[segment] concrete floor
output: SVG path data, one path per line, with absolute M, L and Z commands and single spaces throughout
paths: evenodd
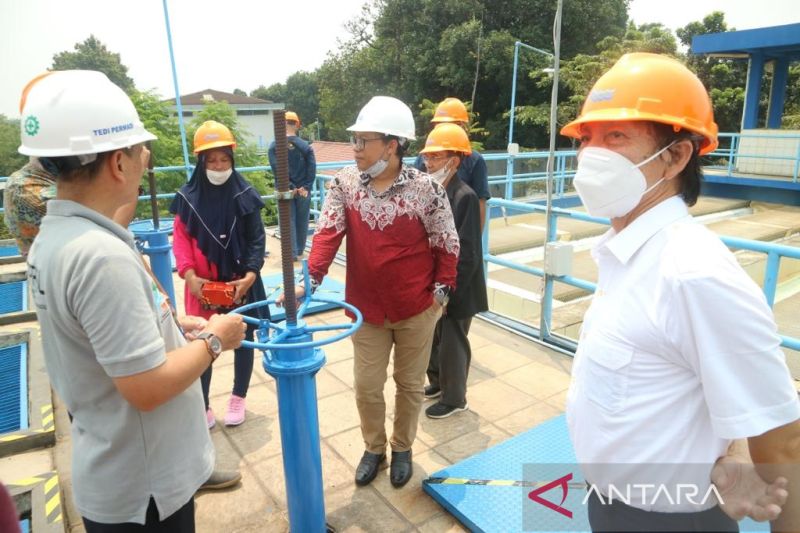
M 455 520 L 421 490 L 421 481 L 428 475 L 494 445 L 563 412 L 572 359 L 542 347 L 476 319 L 470 335 L 474 352 L 468 392 L 469 411 L 438 421 L 422 416 L 414 449 L 414 477 L 403 489 L 392 488 L 386 467 L 369 487 L 357 487 L 354 482 L 355 469 L 363 450 L 353 388 L 353 353 L 349 339 L 324 347 L 328 363 L 318 373 L 317 382 L 325 499 L 328 521 L 340 531 L 352 532 L 443 531 L 465 531 Z M 196 525 L 199 532 L 243 532 L 288 531 L 277 402 L 274 380 L 264 372 L 258 353 L 248 395 L 246 423 L 232 429 L 219 424 L 210 432 L 216 447 L 218 468 L 241 470 L 242 484 L 224 491 L 200 493 L 196 499 Z M 85 531 L 72 501 L 69 424 L 64 406 L 55 399 L 57 446 L 0 459 L 0 479 L 6 483 L 55 469 L 59 472 L 64 507 L 63 520 L 66 532 Z M 233 358 L 231 352 L 223 354 L 215 365 L 210 401 L 219 421 L 223 417 L 233 378 Z M 391 377 L 386 384 L 387 431 L 391 430 L 395 390 Z M 308 319 L 313 323 L 346 323 L 343 312 L 333 311 Z M 271 253 L 263 272 L 270 273 L 278 270 L 278 242 L 268 238 Z M 343 268 L 333 265 L 331 275 L 343 281 Z M 176 295 L 182 295 L 183 283 L 176 276 Z M 5 328 L 37 327 L 35 323 Z

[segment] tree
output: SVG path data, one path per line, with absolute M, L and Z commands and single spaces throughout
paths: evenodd
M 29 158 L 18 153 L 18 148 L 20 145 L 20 125 L 18 120 L 13 120 L 9 119 L 4 115 L 0 114 L 0 176 L 6 177 L 23 166 Z
M 488 149 L 505 147 L 507 121 L 504 117 L 511 94 L 514 43 L 518 40 L 539 48 L 552 49 L 551 37 L 555 3 L 550 0 L 374 0 L 364 6 L 361 15 L 347 25 L 350 36 L 318 71 L 320 115 L 332 138 L 344 138 L 346 126 L 352 123 L 360 107 L 375 94 L 391 95 L 401 99 L 416 110 L 424 98 L 436 103 L 449 95 L 471 101 L 474 89 L 473 105 L 482 118 L 489 133 L 484 142 Z M 567 57 L 580 53 L 596 53 L 598 41 L 608 35 L 621 38 L 626 30 L 627 0 L 572 0 L 564 13 L 562 37 L 562 54 Z M 524 81 L 517 88 L 517 100 L 531 105 L 549 100 L 549 90 L 534 83 L 524 83 L 526 73 L 550 65 L 547 57 L 523 53 L 520 57 L 520 79 Z M 428 132 L 429 124 L 418 117 L 417 132 Z
M 120 54 L 111 52 L 95 36 L 91 35 L 84 41 L 74 46 L 74 52 L 64 51 L 54 55 L 51 70 L 70 70 L 74 69 L 95 70 L 105 73 L 111 81 L 130 94 L 135 89 L 134 82 L 127 74 L 128 68 L 121 61 Z
M 557 115 L 557 121 L 559 127 L 574 119 L 579 113 L 586 96 L 599 77 L 604 73 L 624 54 L 634 52 L 650 52 L 677 56 L 677 43 L 671 32 L 660 24 L 645 24 L 638 26 L 630 23 L 622 37 L 609 36 L 601 40 L 597 45 L 598 54 L 579 54 L 561 63 L 560 70 L 559 105 Z M 520 136 L 535 141 L 525 146 L 544 146 L 549 138 L 550 103 L 549 99 L 534 105 L 519 106 L 516 110 L 516 122 L 523 126 L 531 126 L 536 128 L 529 133 L 530 137 Z M 551 89 L 552 78 L 540 70 L 531 70 L 529 74 L 530 79 L 541 88 Z
M 238 88 L 234 89 L 232 94 L 239 96 L 247 96 L 247 94 L 245 91 Z
M 309 139 L 312 134 L 316 136 L 316 123 L 312 132 L 309 126 L 319 119 L 319 95 L 318 76 L 317 72 L 310 72 L 298 71 L 289 76 L 285 84 L 281 83 L 274 84 L 269 87 L 260 86 L 251 92 L 251 96 L 275 102 L 284 103 L 286 109 L 298 113 L 307 131 L 301 131 L 301 136 Z
M 715 119 L 721 132 L 740 131 L 744 100 L 744 88 L 746 84 L 747 62 L 743 61 L 697 55 L 689 52 L 684 59 L 686 66 L 696 73 L 708 90 L 711 97 L 715 113 Z M 723 12 L 714 11 L 699 21 L 691 22 L 682 28 L 678 29 L 676 33 L 682 44 L 688 48 L 695 36 L 736 30 L 727 26 Z M 761 105 L 762 113 L 766 113 L 766 99 Z

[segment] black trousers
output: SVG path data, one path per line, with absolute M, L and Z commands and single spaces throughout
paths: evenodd
M 467 381 L 471 359 L 471 348 L 468 338 L 472 318 L 460 319 L 454 319 L 444 315 L 438 321 L 435 328 L 430 360 L 427 371 L 429 383 L 440 388 L 442 392 L 440 402 L 446 405 L 460 408 L 466 406 L 466 391 Z
M 129 523 L 107 524 L 94 522 L 83 517 L 86 533 L 195 533 L 194 498 L 192 497 L 187 504 L 165 519 L 160 522 L 155 501 L 151 497 L 147 511 L 145 524 Z
M 738 523 L 729 517 L 717 506 L 707 510 L 693 513 L 670 513 L 646 511 L 630 506 L 617 500 L 610 503 L 607 497 L 605 505 L 593 490 L 589 498 L 588 511 L 589 520 L 592 531 L 596 533 L 627 532 L 639 532 L 644 533 L 657 532 L 661 533 L 668 532 L 674 533 L 683 532 L 726 533 L 739 531 Z

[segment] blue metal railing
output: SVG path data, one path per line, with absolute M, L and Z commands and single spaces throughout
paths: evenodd
M 797 183 L 800 172 L 800 134 L 783 134 L 777 133 L 773 134 L 749 132 L 742 133 L 719 133 L 720 146 L 706 157 L 723 157 L 727 162 L 723 165 L 710 165 L 706 167 L 726 172 L 727 177 L 734 177 L 737 170 L 737 162 L 741 160 L 756 159 L 775 161 L 793 161 L 791 178 L 793 183 Z M 793 155 L 779 155 L 774 153 L 774 146 L 770 146 L 773 153 L 740 153 L 742 139 L 752 139 L 770 139 L 793 140 L 798 141 Z
M 774 307 L 781 258 L 800 259 L 800 248 L 766 242 L 743 239 L 735 237 L 722 236 L 721 240 L 730 248 L 763 253 L 767 255 L 764 279 L 762 288 L 769 306 Z M 486 223 L 483 234 L 484 270 L 488 278 L 488 265 L 492 263 L 521 272 L 544 278 L 546 283 L 558 282 L 573 286 L 589 292 L 595 292 L 596 283 L 571 276 L 546 276 L 543 269 L 523 264 L 493 255 L 489 252 L 489 237 L 490 225 Z M 555 230 L 559 216 L 604 225 L 611 224 L 607 218 L 593 217 L 582 212 L 553 207 L 551 211 L 553 219 L 551 226 Z M 529 213 L 546 213 L 546 207 L 542 205 L 495 199 L 490 199 L 486 204 Z M 542 323 L 551 324 L 552 312 L 552 284 L 550 296 L 542 299 L 541 306 Z M 782 346 L 795 350 L 800 350 L 800 339 L 781 335 Z M 548 331 L 541 337 L 543 341 L 556 340 Z M 548 242 L 554 241 L 554 230 Z M 547 296 L 547 286 L 544 292 Z
M 546 161 L 548 154 L 544 152 L 524 152 L 517 155 L 502 153 L 483 153 L 486 162 L 506 161 L 506 173 L 489 175 L 489 185 L 503 190 L 503 199 L 493 198 L 487 204 L 501 209 L 525 213 L 546 212 L 546 206 L 516 201 L 515 200 L 528 194 L 514 194 L 520 185 L 543 182 L 548 178 L 545 169 L 531 171 L 525 168 Z M 800 251 L 795 248 L 775 244 L 729 237 L 722 237 L 723 242 L 731 248 L 743 249 L 767 254 L 767 264 L 763 289 L 770 305 L 774 304 L 779 266 L 781 257 L 800 259 Z M 554 282 L 564 283 L 591 292 L 596 288 L 593 282 L 568 276 L 559 277 L 545 276 L 543 270 L 492 255 L 488 250 L 488 238 L 489 224 L 484 229 L 485 262 L 496 264 L 545 279 L 545 297 L 542 303 L 542 324 L 549 323 L 552 312 L 552 286 Z M 568 183 L 574 176 L 576 150 L 556 151 L 554 171 L 554 198 L 563 198 L 570 190 Z M 728 173 L 734 172 L 733 162 L 739 157 L 773 158 L 769 156 L 737 153 L 740 139 L 749 135 L 722 133 L 719 137 L 731 139 L 729 148 L 719 148 L 709 156 L 728 157 Z M 581 212 L 554 207 L 551 212 L 554 219 L 547 242 L 555 240 L 556 221 L 560 216 L 608 226 L 608 219 L 593 217 Z M 317 218 L 325 198 L 326 184 L 334 177 L 324 174 L 317 174 L 311 193 L 312 201 L 311 213 Z M 318 172 L 337 170 L 345 166 L 352 165 L 354 161 L 325 162 L 317 165 Z M 156 172 L 191 172 L 192 166 L 155 167 Z M 271 171 L 269 164 L 237 168 L 242 173 Z M 782 336 L 783 346 L 800 351 L 800 340 Z M 761 137 L 800 139 L 798 135 L 776 135 L 762 135 Z M 795 159 L 795 182 L 800 166 L 800 148 Z M 168 199 L 174 197 L 174 193 L 157 194 L 158 199 Z M 261 196 L 266 201 L 275 201 L 275 194 Z M 404 159 L 407 164 L 413 163 L 414 157 Z M 141 196 L 140 201 L 149 200 L 149 196 Z M 777 159 L 794 159 L 790 157 L 773 157 Z

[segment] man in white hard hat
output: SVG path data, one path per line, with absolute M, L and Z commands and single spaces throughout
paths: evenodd
M 213 474 L 214 452 L 205 421 L 198 378 L 223 350 L 239 346 L 246 330 L 240 316 L 213 316 L 194 341 L 186 343 L 169 308 L 158 296 L 135 248 L 131 234 L 111 219 L 119 208 L 134 201 L 150 153 L 143 143 L 156 137 L 145 130 L 130 99 L 102 73 L 91 71 L 62 71 L 43 78 L 31 88 L 22 111 L 20 153 L 35 157 L 56 175 L 57 196 L 47 204 L 47 213 L 28 257 L 28 275 L 41 328 L 46 366 L 53 386 L 74 417 L 72 427 L 73 456 L 72 479 L 75 501 L 88 532 L 128 531 L 133 523 L 142 525 L 142 531 L 194 531 L 194 493 Z
M 423 173 L 401 163 L 408 141 L 415 137 L 413 116 L 409 107 L 395 97 L 375 96 L 362 108 L 355 123 L 350 128 L 356 166 L 347 167 L 338 172 L 326 197 L 315 233 L 309 259 L 309 270 L 313 286 L 319 286 L 343 239 L 347 235 L 346 300 L 363 312 L 364 324 L 353 336 L 355 390 L 363 437 L 366 449 L 356 471 L 355 482 L 365 486 L 374 479 L 385 456 L 387 437 L 385 430 L 386 408 L 383 394 L 390 354 L 394 347 L 394 378 L 397 390 L 392 434 L 389 441 L 392 451 L 390 481 L 395 488 L 404 486 L 412 476 L 412 446 L 415 439 L 434 327 L 446 303 L 448 292 L 455 287 L 459 242 L 450 207 L 443 188 Z

